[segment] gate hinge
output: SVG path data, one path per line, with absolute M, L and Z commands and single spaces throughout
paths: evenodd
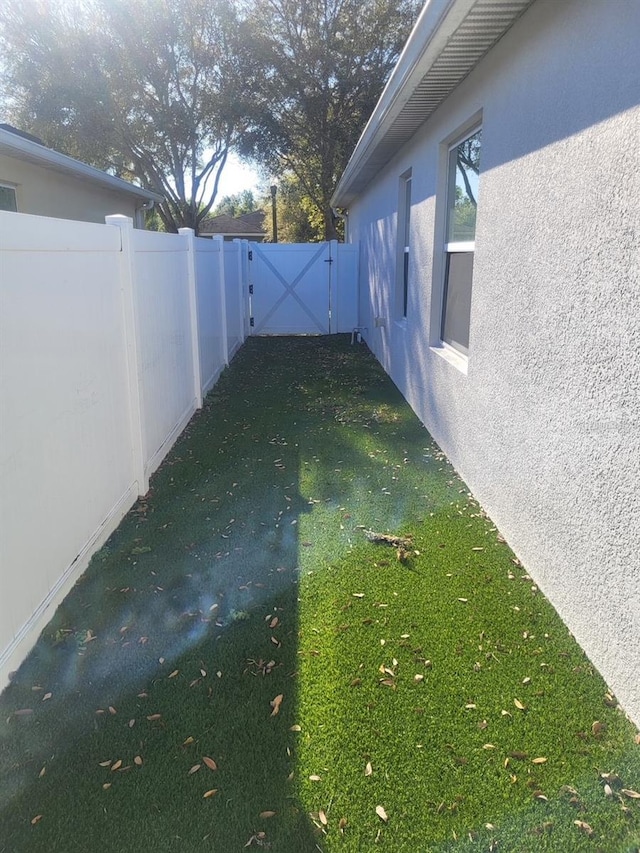
M 254 286 L 253 284 L 249 284 L 249 294 L 252 295 L 253 295 L 254 291 Z
M 252 250 L 249 250 L 248 253 L 248 260 L 251 261 L 253 260 L 253 254 Z
M 250 325 L 250 327 L 254 327 L 254 317 L 250 317 L 249 323 Z

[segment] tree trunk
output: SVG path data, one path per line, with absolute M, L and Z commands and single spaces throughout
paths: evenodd
M 336 219 L 330 204 L 326 204 L 323 211 L 324 219 L 324 233 L 325 241 L 340 240 L 340 236 L 337 229 Z

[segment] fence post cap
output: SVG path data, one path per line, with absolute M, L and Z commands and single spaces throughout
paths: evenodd
M 133 218 L 122 214 L 114 214 L 105 216 L 105 223 L 108 225 L 114 225 L 120 227 L 128 227 L 133 228 Z

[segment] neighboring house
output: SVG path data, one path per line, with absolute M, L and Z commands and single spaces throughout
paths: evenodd
M 255 242 L 263 242 L 266 235 L 264 227 L 265 214 L 261 211 L 256 211 L 235 217 L 223 214 L 203 220 L 200 224 L 199 231 L 199 236 L 208 238 L 220 235 L 227 241 L 235 239 L 246 239 Z
M 162 196 L 138 187 L 45 146 L 37 138 L 0 123 L 0 209 L 51 217 L 102 223 L 107 215 L 124 214 L 133 218 L 135 227 L 144 228 L 145 211 L 162 200 Z
M 348 212 L 350 239 L 360 243 L 360 321 L 366 341 L 509 542 L 536 584 L 546 593 L 629 714 L 640 724 L 640 217 L 640 3 L 615 0 L 431 0 L 426 5 L 338 185 L 332 203 Z M 535 644 L 544 657 L 544 636 L 536 636 Z

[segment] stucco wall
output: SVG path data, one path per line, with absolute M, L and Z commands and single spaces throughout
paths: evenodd
M 18 212 L 44 216 L 100 223 L 104 224 L 106 215 L 123 214 L 136 219 L 136 206 L 140 206 L 143 202 L 125 194 L 110 190 L 88 181 L 48 169 L 5 154 L 0 154 L 0 183 L 16 184 L 16 195 Z
M 375 180 L 349 211 L 351 240 L 361 240 L 360 319 L 368 343 L 556 608 L 633 719 L 640 724 L 640 231 L 640 55 L 635 34 L 640 31 L 640 4 L 605 0 L 538 0 Z M 481 110 L 482 154 L 468 363 L 466 372 L 445 359 L 437 348 L 442 271 L 443 209 L 446 140 Z M 400 174 L 412 168 L 411 262 L 407 321 L 394 320 L 396 265 L 396 211 Z M 384 317 L 385 327 L 376 327 L 374 317 Z

